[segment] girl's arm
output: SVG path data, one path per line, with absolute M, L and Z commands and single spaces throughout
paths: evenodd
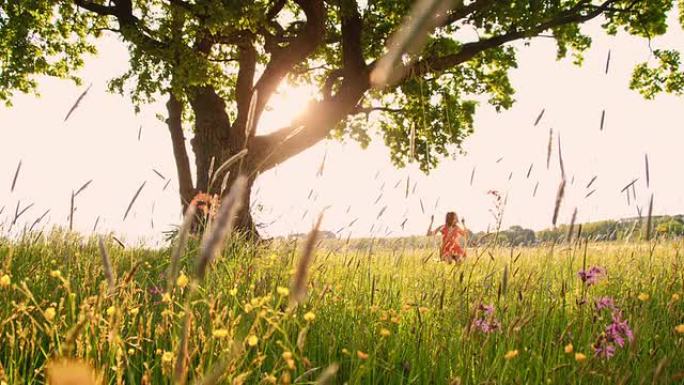
M 429 236 L 434 235 L 442 231 L 442 230 L 444 226 L 442 225 L 441 225 L 434 230 L 430 230 L 429 228 L 427 235 Z

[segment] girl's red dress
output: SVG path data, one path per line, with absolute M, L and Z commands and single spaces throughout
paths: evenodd
M 448 226 L 443 226 L 441 230 L 442 237 L 441 254 L 442 257 L 449 256 L 456 256 L 460 257 L 464 256 L 464 251 L 460 244 L 459 240 L 461 236 L 465 234 L 463 230 L 457 226 L 450 227 Z

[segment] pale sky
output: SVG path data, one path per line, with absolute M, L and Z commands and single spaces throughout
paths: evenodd
M 556 63 L 553 39 L 535 39 L 529 48 L 519 45 L 519 68 L 511 74 L 517 101 L 513 108 L 498 114 L 484 103 L 477 111 L 475 133 L 463 143 L 467 154 L 448 159 L 426 176 L 415 165 L 395 170 L 380 139 L 364 151 L 355 143 L 323 142 L 258 178 L 252 205 L 256 221 L 267 224 L 261 231 L 267 236 L 307 231 L 319 210 L 329 205 L 323 227 L 334 232 L 358 217 L 354 226 L 339 233 L 343 236 L 389 236 L 424 234 L 433 212 L 439 223 L 447 210 L 456 210 L 472 230 L 484 230 L 492 224 L 490 188 L 509 195 L 503 227 L 515 224 L 534 229 L 550 228 L 556 191 L 560 178 L 555 137 L 550 171 L 546 169 L 546 150 L 550 128 L 561 135 L 566 172 L 574 184 L 568 185 L 558 221 L 568 223 L 576 206 L 580 222 L 637 215 L 636 205 L 646 208 L 651 191 L 655 194 L 654 214 L 684 214 L 680 158 L 684 135 L 680 126 L 682 98 L 663 96 L 648 102 L 627 87 L 633 66 L 651 57 L 647 41 L 626 36 L 608 37 L 596 35 L 583 67 L 576 67 L 568 60 Z M 50 209 L 42 225 L 66 225 L 71 191 L 93 178 L 92 184 L 77 197 L 74 225 L 79 232 L 90 233 L 99 215 L 98 231 L 113 231 L 130 241 L 159 239 L 160 233 L 179 222 L 176 174 L 167 127 L 154 116 L 166 112 L 162 102 L 148 106 L 137 116 L 127 98 L 105 92 L 106 81 L 126 70 L 128 53 L 121 43 L 111 39 L 103 41 L 99 56 L 89 59 L 83 72 L 83 88 L 62 80 L 40 78 L 40 98 L 17 94 L 12 108 L 0 107 L 3 139 L 0 143 L 0 210 L 0 223 L 6 232 L 19 200 L 21 209 L 33 203 L 12 229 L 16 232 Z M 304 106 L 310 90 L 289 90 L 274 98 L 271 111 L 260 120 L 259 132 L 266 132 L 288 123 Z M 654 48 L 669 47 L 684 51 L 684 34 L 673 19 L 670 34 L 651 43 Z M 78 96 L 90 82 L 94 85 L 66 124 L 62 120 Z M 621 188 L 635 178 L 637 198 L 629 206 Z M 125 222 L 121 220 L 129 202 L 141 183 L 147 182 Z M 586 185 L 593 175 L 598 175 L 595 194 L 585 200 Z M 645 185 L 644 156 L 649 153 L 651 189 Z M 14 192 L 9 192 L 18 161 L 23 162 Z M 315 176 L 325 152 L 328 156 L 323 177 Z M 603 74 L 608 51 L 613 52 L 609 75 Z M 607 111 L 604 132 L 598 131 L 603 108 Z M 164 192 L 165 181 L 154 173 L 153 168 L 172 180 Z M 542 108 L 547 109 L 538 127 L 532 124 Z M 406 178 L 416 193 L 405 197 Z M 468 184 L 473 166 L 477 166 L 473 185 Z M 529 180 L 525 176 L 531 162 L 534 166 Z M 537 181 L 539 186 L 536 198 L 531 197 Z M 593 22 L 589 28 L 596 32 L 599 23 Z M 387 205 L 384 214 L 376 220 L 378 213 Z M 139 126 L 143 134 L 137 139 Z

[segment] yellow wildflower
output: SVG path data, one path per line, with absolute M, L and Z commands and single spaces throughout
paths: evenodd
M 171 297 L 169 293 L 164 293 L 162 297 L 162 302 L 166 303 L 170 303 L 171 301 Z
M 291 376 L 289 372 L 287 371 L 285 371 L 285 372 L 281 374 L 280 380 L 280 384 L 285 385 L 290 385 L 292 380 L 291 381 Z
M 11 283 L 11 279 L 8 274 L 4 274 L 0 279 L 0 287 L 8 287 Z
M 368 354 L 361 351 L 357 351 L 357 357 L 362 360 L 366 360 L 370 357 L 369 356 Z
M 650 295 L 646 293 L 640 293 L 637 298 L 641 301 L 644 302 L 649 300 L 650 299 Z
M 110 306 L 110 307 L 106 309 L 106 312 L 107 316 L 111 316 L 115 314 L 116 310 L 117 309 L 113 306 Z
M 380 330 L 380 334 L 382 337 L 386 337 L 390 336 L 391 333 L 390 330 L 389 330 L 385 328 L 381 328 Z
M 282 296 L 284 297 L 289 295 L 289 289 L 285 287 L 278 287 L 277 289 L 277 293 Z
M 127 353 L 129 356 L 134 354 L 135 352 L 133 348 L 129 348 L 127 352 Z
M 286 363 L 290 369 L 294 370 L 296 367 L 295 361 L 292 359 L 288 359 L 287 358 Z
M 519 352 L 517 349 L 516 350 L 512 350 L 507 352 L 504 356 L 504 357 L 506 360 L 510 360 L 518 356 Z
M 286 351 L 282 353 L 282 358 L 286 360 L 292 359 L 293 355 L 290 351 Z
M 129 310 L 129 314 L 132 316 L 136 316 L 139 312 L 139 308 L 133 308 Z
M 253 347 L 257 345 L 259 340 L 257 336 L 255 335 L 251 335 L 247 338 L 247 342 L 249 346 Z
M 228 330 L 226 329 L 216 329 L 212 331 L 212 336 L 216 338 L 224 338 L 228 336 Z
M 586 360 L 586 355 L 582 353 L 576 353 L 575 356 L 575 360 L 578 362 L 582 362 Z
M 58 270 L 54 270 L 50 272 L 50 276 L 53 278 L 60 278 L 61 276 L 61 272 Z
M 189 278 L 183 273 L 181 273 L 178 277 L 176 281 L 177 286 L 181 288 L 185 288 L 189 282 Z
M 677 333 L 682 334 L 684 334 L 684 324 L 679 324 L 681 325 L 677 325 L 674 329 Z
M 565 353 L 567 353 L 568 354 L 573 352 L 574 351 L 574 347 L 573 347 L 572 343 L 570 343 L 566 345 L 564 349 Z
M 161 359 L 163 363 L 171 363 L 173 360 L 174 356 L 172 352 L 165 351 L 162 355 Z
M 237 288 L 234 288 L 230 290 L 229 293 L 232 296 L 236 296 L 237 294 L 237 290 L 238 292 Z
M 49 322 L 52 322 L 56 315 L 56 311 L 54 307 L 48 307 L 44 312 L 45 319 Z
M 308 322 L 310 322 L 314 320 L 316 316 L 315 315 L 313 312 L 306 312 L 308 313 L 304 314 L 304 320 Z
M 672 294 L 671 300 L 674 302 L 676 302 L 680 300 L 680 295 L 676 293 Z

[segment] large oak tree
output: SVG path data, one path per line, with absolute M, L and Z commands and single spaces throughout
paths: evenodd
M 540 35 L 556 39 L 558 59 L 572 54 L 579 64 L 592 39 L 582 31 L 581 24 L 600 17 L 605 33 L 614 34 L 621 30 L 647 38 L 666 32 L 666 17 L 675 0 L 488 0 L 454 1 L 451 8 L 443 13 L 421 49 L 400 61 L 401 75 L 392 86 L 374 90 L 369 77 L 387 48 L 388 40 L 408 15 L 413 1 L 401 0 L 0 0 L 0 98 L 10 101 L 14 91 L 33 92 L 37 90 L 37 74 L 79 79 L 74 75 L 88 55 L 96 52 L 97 39 L 105 33 L 117 36 L 129 48 L 130 60 L 120 77 L 111 80 L 110 89 L 129 95 L 136 107 L 162 97 L 168 109 L 167 123 L 173 146 L 183 207 L 199 192 L 219 193 L 224 172 L 228 172 L 228 187 L 240 172 L 249 176 L 250 185 L 257 176 L 327 137 L 350 137 L 367 145 L 371 126 L 379 131 L 391 152 L 392 161 L 399 166 L 414 160 L 426 171 L 451 151 L 458 151 L 462 141 L 472 130 L 477 100 L 486 100 L 499 110 L 512 106 L 514 90 L 507 75 L 516 65 L 516 49 L 509 42 L 528 41 Z M 316 85 L 319 96 L 295 123 L 260 136 L 248 124 L 255 125 L 276 90 L 283 81 Z M 246 148 L 247 156 L 216 176 L 216 167 Z M 238 227 L 255 230 L 249 210 L 243 210 Z M 194 174 L 186 151 L 185 134 L 192 133 L 190 144 L 195 156 Z M 366 119 L 372 112 L 377 119 Z

